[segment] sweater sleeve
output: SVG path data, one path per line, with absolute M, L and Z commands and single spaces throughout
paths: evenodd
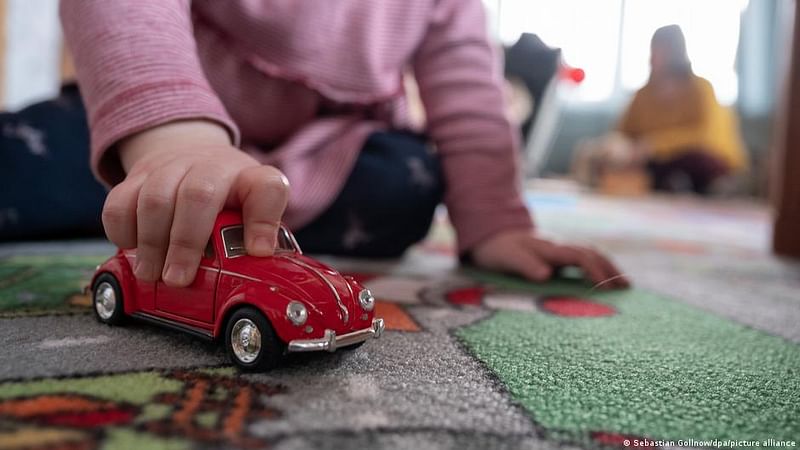
M 532 219 L 522 199 L 519 171 L 519 136 L 504 115 L 501 75 L 488 38 L 481 0 L 439 0 L 433 13 L 428 30 L 414 58 L 414 70 L 427 118 L 427 130 L 436 145 L 440 155 L 446 184 L 445 202 L 458 237 L 459 251 L 463 254 L 482 241 L 503 230 L 533 228 Z
M 111 185 L 118 183 L 125 177 L 114 146 L 119 140 L 143 130 L 180 119 L 205 119 L 219 123 L 229 131 L 234 145 L 238 144 L 238 130 L 204 76 L 197 53 L 193 32 L 189 0 L 147 0 L 125 1 L 90 0 L 61 0 L 60 13 L 66 42 L 74 58 L 76 73 L 86 107 L 91 133 L 91 166 L 96 176 L 102 181 Z

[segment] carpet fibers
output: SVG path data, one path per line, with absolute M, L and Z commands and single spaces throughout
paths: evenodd
M 567 271 L 558 279 L 538 286 L 516 278 L 456 267 L 452 252 L 452 230 L 440 219 L 428 240 L 397 261 L 326 260 L 363 281 L 378 296 L 377 314 L 388 323 L 385 336 L 354 351 L 292 356 L 283 367 L 265 374 L 240 374 L 228 364 L 221 347 L 182 334 L 134 322 L 121 328 L 98 325 L 81 290 L 96 265 L 114 251 L 109 245 L 92 241 L 0 245 L 0 449 L 127 449 L 382 448 L 423 449 L 673 447 L 797 448 L 800 436 L 800 266 L 768 255 L 768 214 L 762 207 L 737 203 L 704 203 L 690 199 L 616 200 L 542 190 L 528 197 L 544 233 L 586 242 L 610 252 L 637 286 L 629 291 L 597 291 Z

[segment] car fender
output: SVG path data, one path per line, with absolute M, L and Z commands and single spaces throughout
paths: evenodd
M 215 322 L 214 331 L 214 337 L 222 336 L 227 321 L 230 315 L 234 310 L 244 306 L 252 307 L 258 309 L 274 326 L 274 321 L 276 317 L 275 311 L 270 311 L 271 308 L 266 308 L 263 302 L 257 300 L 260 289 L 253 289 L 253 286 L 248 285 L 244 285 L 236 288 L 225 296 Z
M 118 281 L 124 301 L 124 311 L 127 316 L 137 311 L 136 296 L 135 278 L 131 267 L 122 251 L 120 251 L 98 266 L 88 287 L 89 295 L 92 295 L 91 291 L 98 277 L 105 273 L 110 273 Z
M 257 288 L 253 285 L 239 287 L 227 295 L 217 317 L 214 329 L 214 336 L 219 337 L 223 336 L 227 320 L 232 312 L 239 307 L 246 306 L 255 308 L 265 316 L 280 339 L 285 342 L 301 337 L 301 330 L 290 323 L 286 316 L 286 307 L 291 299 L 279 294 L 271 292 L 267 286 L 259 284 Z

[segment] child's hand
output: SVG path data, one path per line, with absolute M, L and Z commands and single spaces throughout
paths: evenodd
M 231 145 L 226 130 L 209 122 L 189 121 L 169 124 L 140 133 L 119 144 L 120 159 L 127 174 L 126 179 L 112 189 L 105 202 L 102 218 L 107 237 L 120 248 L 138 248 L 134 271 L 137 278 L 144 281 L 155 281 L 161 278 L 170 286 L 185 287 L 193 281 L 217 215 L 226 206 L 242 209 L 246 249 L 250 255 L 265 256 L 273 253 L 277 235 L 277 228 L 287 203 L 289 183 L 281 172 L 270 166 L 265 166 Z
M 536 237 L 532 231 L 510 231 L 497 234 L 477 246 L 472 253 L 473 261 L 479 266 L 489 269 L 514 273 L 534 281 L 547 281 L 552 275 L 555 268 L 572 265 L 582 268 L 588 278 L 601 288 L 629 288 L 629 282 L 609 260 L 598 252 L 586 247 L 558 244 Z

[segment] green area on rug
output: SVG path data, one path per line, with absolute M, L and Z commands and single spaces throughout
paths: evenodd
M 111 427 L 106 433 L 108 433 L 103 443 L 102 450 L 135 450 L 148 449 L 171 450 L 183 450 L 191 448 L 190 443 L 185 440 L 178 438 L 167 438 L 154 436 L 128 429 Z
M 18 397 L 30 397 L 38 395 L 59 394 L 67 393 L 85 395 L 93 397 L 138 405 L 147 404 L 156 394 L 178 392 L 183 387 L 183 383 L 174 379 L 164 377 L 159 371 L 144 371 L 131 373 L 73 378 L 60 378 L 0 383 L 0 400 Z
M 613 306 L 619 313 L 608 317 L 561 317 L 544 313 L 498 312 L 489 318 L 455 332 L 465 343 L 504 383 L 511 394 L 551 436 L 585 442 L 590 432 L 611 432 L 664 440 L 697 439 L 770 439 L 797 440 L 800 436 L 800 346 L 653 294 L 635 290 L 607 292 L 589 291 L 586 287 L 566 282 L 536 286 L 514 279 L 488 274 L 471 273 L 473 277 L 500 289 L 528 290 L 538 294 L 571 295 Z
M 95 266 L 105 260 L 108 256 L 49 256 L 16 256 L 0 260 L 0 316 L 15 313 L 48 313 L 87 309 L 70 303 L 70 296 L 79 295 L 92 276 Z

